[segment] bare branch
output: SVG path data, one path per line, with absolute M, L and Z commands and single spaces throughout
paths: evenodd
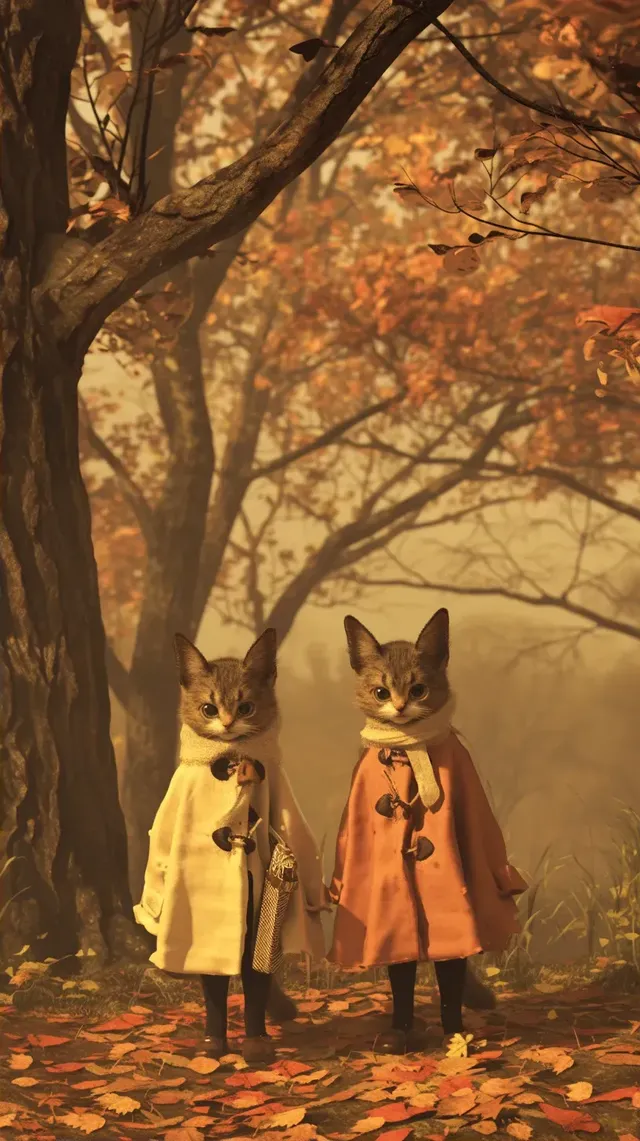
M 640 136 L 619 127 L 611 127 L 594 120 L 582 118 L 558 104 L 546 105 L 522 96 L 493 77 L 465 46 L 462 40 L 447 28 L 436 18 L 431 22 L 456 48 L 466 61 L 493 87 L 512 101 L 549 117 L 583 127 L 590 131 L 609 134 L 629 139 L 635 142 L 640 142 Z
M 468 596 L 477 596 L 500 597 L 533 606 L 559 609 L 592 623 L 594 627 L 606 629 L 640 641 L 640 626 L 620 621 L 602 614 L 592 609 L 570 601 L 563 596 L 559 597 L 542 592 L 538 595 L 529 595 L 524 592 L 505 587 L 473 586 L 455 585 L 449 582 L 442 582 L 424 578 L 408 577 L 372 577 L 359 575 L 355 573 L 350 577 L 362 587 L 402 587 Z
M 282 456 L 268 464 L 254 470 L 252 474 L 252 480 L 271 475 L 298 460 L 341 440 L 342 436 L 348 431 L 374 416 L 386 411 L 403 400 L 406 394 L 406 388 L 388 398 L 360 411 L 329 429 L 310 442 Z

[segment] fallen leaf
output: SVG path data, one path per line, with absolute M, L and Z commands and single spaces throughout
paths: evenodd
M 105 1119 L 97 1114 L 72 1112 L 60 1117 L 56 1121 L 87 1134 L 96 1132 L 104 1127 L 106 1123 Z
M 10 1054 L 8 1066 L 11 1070 L 23 1070 L 29 1068 L 33 1063 L 33 1057 L 29 1055 L 15 1053 L 17 1054 Z
M 169 1129 L 164 1135 L 164 1141 L 203 1141 L 203 1134 L 197 1128 L 182 1126 L 181 1127 Z
M 473 1089 L 465 1088 L 455 1092 L 449 1096 L 442 1098 L 438 1103 L 437 1110 L 438 1116 L 460 1116 L 465 1114 L 476 1105 L 477 1095 Z
M 117 1060 L 129 1053 L 137 1050 L 135 1043 L 127 1042 L 120 1042 L 114 1044 L 109 1052 L 108 1057 L 112 1059 Z
M 539 1107 L 548 1119 L 561 1127 L 567 1132 L 581 1131 L 594 1133 L 600 1131 L 601 1126 L 595 1119 L 588 1114 L 579 1111 L 560 1108 L 543 1102 Z
M 351 1127 L 351 1132 L 359 1134 L 364 1134 L 379 1129 L 387 1123 L 384 1117 L 366 1117 L 355 1122 Z
M 119 1115 L 131 1113 L 140 1108 L 140 1102 L 129 1097 L 125 1097 L 114 1093 L 105 1093 L 96 1097 L 102 1108 L 109 1110 Z
M 295 1076 L 293 1080 L 296 1082 L 296 1085 L 304 1085 L 313 1083 L 319 1081 L 323 1078 L 328 1075 L 329 1071 L 325 1069 L 320 1069 L 309 1073 Z
M 0 1114 L 0 1129 L 7 1128 L 13 1124 L 16 1118 L 17 1114 L 14 1112 L 10 1113 Z
M 85 1064 L 81 1062 L 65 1062 L 61 1063 L 56 1063 L 46 1067 L 47 1072 L 52 1073 L 71 1073 L 80 1071 L 85 1068 Z
M 174 1104 L 182 1100 L 184 1100 L 187 1095 L 187 1091 L 169 1090 L 161 1090 L 152 1096 L 150 1101 L 154 1104 Z
M 127 1131 L 134 1130 L 158 1130 L 158 1128 L 167 1129 L 181 1124 L 184 1120 L 184 1116 L 177 1116 L 170 1118 L 163 1118 L 158 1115 L 153 1115 L 143 1110 L 141 1111 L 151 1120 L 143 1123 L 129 1121 L 126 1125 Z M 167 1133 L 163 1133 L 163 1141 L 170 1135 Z
M 490 1078 L 480 1085 L 480 1092 L 490 1097 L 503 1096 L 512 1096 L 518 1093 L 521 1089 L 523 1084 L 523 1080 L 519 1078 Z
M 11 1084 L 24 1088 L 30 1087 L 38 1084 L 38 1079 L 33 1077 L 25 1076 L 21 1076 L 23 1077 L 18 1077 L 12 1080 Z
M 491 1120 L 484 1120 L 472 1125 L 471 1124 L 471 1129 L 480 1134 L 485 1135 L 490 1135 L 497 1132 L 497 1126 L 495 1122 Z
M 437 1100 L 437 1093 L 424 1091 L 426 1092 L 416 1094 L 410 1100 L 411 1106 L 416 1108 L 423 1109 L 435 1108 Z
M 155 1056 L 165 1065 L 181 1068 L 191 1069 L 191 1062 L 196 1059 L 191 1059 L 183 1055 L 167 1053 L 160 1053 Z
M 476 1056 L 472 1057 L 445 1057 L 439 1061 L 437 1067 L 438 1071 L 448 1076 L 463 1074 L 468 1072 L 476 1067 L 477 1063 Z
M 509 1135 L 522 1141 L 529 1141 L 533 1133 L 532 1127 L 525 1123 L 521 1122 L 511 1122 L 506 1127 L 506 1133 Z
M 488 1118 L 495 1119 L 499 1114 L 503 1107 L 504 1101 L 503 1097 L 495 1097 L 484 1100 L 477 1104 L 476 1112 L 478 1112 L 482 1118 Z
M 590 1097 L 589 1102 L 599 1102 L 616 1101 L 628 1099 L 633 1099 L 636 1094 L 640 1094 L 640 1087 L 636 1086 L 619 1088 Z
M 201 1128 L 209 1128 L 212 1124 L 212 1119 L 207 1116 L 201 1115 L 190 1119 L 184 1123 L 184 1128 L 192 1128 L 196 1129 Z
M 306 1113 L 306 1108 L 302 1106 L 281 1113 L 277 1113 L 262 1119 L 260 1125 L 260 1129 L 282 1128 L 293 1127 L 303 1121 Z
M 409 1141 L 409 1139 L 412 1135 L 413 1131 L 412 1127 L 403 1127 L 403 1128 L 391 1130 L 380 1134 L 379 1141 Z
M 189 1067 L 193 1072 L 203 1075 L 207 1075 L 212 1073 L 220 1067 L 220 1061 L 203 1055 L 199 1055 L 190 1060 Z
M 589 1082 L 584 1081 L 568 1085 L 566 1096 L 570 1101 L 580 1102 L 589 1100 L 593 1092 L 593 1085 Z
M 117 1031 L 128 1031 L 135 1027 L 144 1023 L 145 1019 L 144 1015 L 128 1012 L 94 1027 L 94 1031 L 98 1033 Z
M 67 1037 L 63 1037 L 41 1034 L 43 1035 L 28 1035 L 27 1039 L 31 1045 L 44 1048 L 56 1046 L 68 1043 L 71 1040 Z
M 570 1068 L 574 1065 L 574 1060 L 566 1051 L 556 1047 L 548 1047 L 546 1048 L 533 1048 L 518 1052 L 519 1057 L 539 1063 L 552 1069 L 554 1073 L 559 1074 Z
M 301 1074 L 312 1072 L 312 1067 L 305 1063 L 293 1059 L 289 1059 L 279 1063 L 277 1067 L 277 1072 L 285 1075 L 290 1078 L 294 1078 Z
M 451 1058 L 468 1057 L 468 1046 L 473 1040 L 473 1034 L 465 1034 L 457 1033 L 452 1036 L 447 1048 L 446 1056 Z

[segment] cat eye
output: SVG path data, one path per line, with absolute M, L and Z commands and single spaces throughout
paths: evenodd
M 385 687 L 377 687 L 373 690 L 373 694 L 376 700 L 380 702 L 384 702 L 388 700 L 391 695 L 389 690 Z
M 218 717 L 218 707 L 211 703 L 206 703 L 202 705 L 201 710 L 203 714 L 206 718 L 211 719 Z
M 424 696 L 426 692 L 426 688 L 423 684 L 417 683 L 410 688 L 409 692 L 409 696 L 415 699 L 420 698 Z
M 242 701 L 238 706 L 238 714 L 241 716 L 248 716 L 254 712 L 255 707 L 253 703 L 249 701 Z

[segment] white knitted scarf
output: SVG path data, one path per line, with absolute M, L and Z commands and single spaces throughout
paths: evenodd
M 362 741 L 368 745 L 377 745 L 385 748 L 405 750 L 414 773 L 420 798 L 425 808 L 431 807 L 440 798 L 440 789 L 435 776 L 428 749 L 429 744 L 437 744 L 445 740 L 451 732 L 451 719 L 455 706 L 455 699 L 452 695 L 446 704 L 434 714 L 406 726 L 406 728 L 368 718 L 361 733 Z
M 209 764 L 225 754 L 232 752 L 271 764 L 281 765 L 281 755 L 278 737 L 278 724 L 262 733 L 235 740 L 218 740 L 199 735 L 185 723 L 181 728 L 180 737 L 179 764 L 188 765 L 202 765 Z

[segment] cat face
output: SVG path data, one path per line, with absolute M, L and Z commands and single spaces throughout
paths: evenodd
M 260 733 L 271 727 L 277 719 L 278 709 L 275 693 L 277 640 L 275 630 L 268 629 L 250 648 L 244 659 L 226 658 L 207 661 L 197 648 L 182 635 L 176 634 L 174 640 L 180 675 L 180 719 L 199 735 L 217 740 L 230 741 Z
M 447 609 L 439 609 L 421 631 L 415 644 L 404 641 L 393 641 L 382 645 L 357 619 L 349 615 L 344 620 L 351 666 L 357 675 L 356 702 L 366 715 L 380 721 L 397 724 L 407 724 L 433 714 L 445 704 L 450 695 L 447 673 L 449 654 L 449 617 Z

